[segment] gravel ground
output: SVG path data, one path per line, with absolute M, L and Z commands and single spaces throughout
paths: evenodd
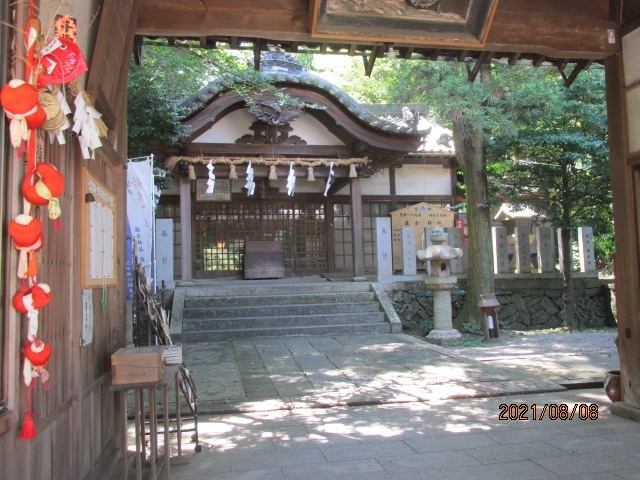
M 587 331 L 571 333 L 567 331 L 557 329 L 553 330 L 527 331 L 503 331 L 499 342 L 495 343 L 475 342 L 469 341 L 471 337 L 464 336 L 466 341 L 462 345 L 446 347 L 453 352 L 471 358 L 483 357 L 483 358 L 518 355 L 539 355 L 561 353 L 571 353 L 576 354 L 585 353 L 613 353 L 617 351 L 614 340 L 617 334 L 616 330 L 612 329 L 600 331 Z

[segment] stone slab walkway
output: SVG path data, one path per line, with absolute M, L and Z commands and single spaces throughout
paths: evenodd
M 200 452 L 196 453 L 190 434 L 183 435 L 183 449 L 190 462 L 170 467 L 173 480 L 272 480 L 421 479 L 438 480 L 487 479 L 640 480 L 640 423 L 610 414 L 610 402 L 601 388 L 577 389 L 602 380 L 605 370 L 618 369 L 618 357 L 611 345 L 615 332 L 581 338 L 581 334 L 512 338 L 506 335 L 501 343 L 441 348 L 407 335 L 266 338 L 186 345 L 183 356 L 196 382 L 200 415 L 198 423 Z M 134 445 L 133 427 L 129 429 L 130 456 Z M 111 479 L 120 478 L 117 469 Z
M 638 479 L 640 470 L 640 423 L 611 415 L 602 388 L 535 394 L 432 401 L 424 403 L 401 403 L 344 407 L 262 411 L 206 416 L 201 419 L 200 438 L 203 448 L 200 453 L 192 453 L 190 463 L 170 467 L 173 480 L 344 480 L 348 479 L 377 480 L 503 480 L 522 479 L 603 480 Z M 544 404 L 556 411 L 562 404 L 571 412 L 577 406 L 573 418 L 560 419 L 554 414 L 540 414 Z M 508 409 L 512 404 L 519 411 L 526 406 L 528 419 L 509 419 Z M 508 406 L 506 420 L 499 419 L 504 406 Z M 532 419 L 532 406 L 537 408 L 536 420 Z
M 199 411 L 203 413 L 221 413 L 336 406 L 402 403 L 540 392 L 562 391 L 573 385 L 592 386 L 593 382 L 601 382 L 607 369 L 618 369 L 617 355 L 609 356 L 601 352 L 585 354 L 535 352 L 528 354 L 495 355 L 471 354 L 471 349 L 438 347 L 404 334 L 390 335 L 353 335 L 322 337 L 259 338 L 188 345 L 184 347 L 184 359 L 197 385 Z M 493 345 L 483 350 L 485 354 L 493 348 L 503 348 Z

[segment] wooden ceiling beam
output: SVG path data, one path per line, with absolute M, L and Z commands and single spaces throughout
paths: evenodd
M 515 52 L 511 54 L 510 54 L 508 58 L 508 63 L 510 66 L 514 66 L 517 63 L 521 56 L 521 53 L 519 52 Z
M 570 75 L 568 77 L 562 68 L 558 68 L 559 72 L 563 78 L 565 87 L 570 87 L 577 77 L 582 70 L 588 69 L 592 62 L 586 60 L 576 63 Z
M 539 67 L 547 58 L 547 57 L 543 55 L 539 55 L 532 61 L 532 65 L 535 67 Z
M 620 41 L 608 44 L 607 30 L 616 30 L 616 22 L 609 13 L 609 0 L 591 0 L 588 6 L 578 6 L 572 0 L 501 0 L 498 5 L 484 44 L 478 45 L 479 49 L 503 52 L 522 52 L 526 54 L 542 54 L 549 58 L 559 58 L 603 60 L 617 53 Z M 309 31 L 309 2 L 305 0 L 279 0 L 271 2 L 252 0 L 217 0 L 213 3 L 200 0 L 141 0 L 140 13 L 137 17 L 136 34 L 148 36 L 167 36 L 196 38 L 215 35 L 260 37 L 281 41 L 317 42 L 319 37 L 312 37 Z M 354 33 L 347 36 L 326 37 L 321 41 L 337 43 L 352 43 L 369 44 L 376 41 L 393 42 L 396 46 L 407 45 L 422 45 L 432 49 L 436 44 L 456 51 L 470 46 L 458 45 L 453 41 L 446 44 L 418 38 L 407 38 L 398 33 L 399 38 L 382 38 L 375 27 L 354 27 Z
M 365 76 L 370 77 L 377 57 L 380 56 L 384 49 L 384 45 L 377 44 L 372 47 L 368 59 L 365 52 L 363 52 L 363 58 L 365 69 Z
M 134 63 L 137 65 L 141 65 L 142 59 L 142 55 L 143 37 L 141 36 L 136 35 L 134 38 L 134 49 L 133 47 Z
M 491 52 L 482 52 L 479 57 L 474 66 L 468 74 L 468 78 L 469 82 L 473 83 L 479 72 L 483 64 L 488 64 L 492 59 L 495 53 Z
M 254 47 L 253 51 L 254 57 L 254 70 L 259 71 L 260 71 L 261 57 L 262 48 L 263 40 L 261 39 L 256 39 L 254 43 Z

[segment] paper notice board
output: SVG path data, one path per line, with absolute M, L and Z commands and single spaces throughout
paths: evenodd
M 83 178 L 83 187 L 82 198 L 83 202 L 82 229 L 83 240 L 82 245 L 82 279 L 83 289 L 91 288 L 112 287 L 117 285 L 116 274 L 116 257 L 115 253 L 116 225 L 116 196 L 112 193 L 97 179 L 91 175 L 87 169 L 83 168 L 82 172 Z

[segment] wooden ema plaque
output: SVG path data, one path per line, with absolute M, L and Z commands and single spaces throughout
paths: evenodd
M 408 207 L 391 212 L 392 226 L 393 270 L 401 270 L 403 265 L 402 250 L 402 233 L 401 229 L 404 227 L 410 227 L 414 228 L 416 250 L 426 249 L 425 228 L 439 226 L 445 228 L 455 226 L 455 212 L 440 207 L 423 202 Z

